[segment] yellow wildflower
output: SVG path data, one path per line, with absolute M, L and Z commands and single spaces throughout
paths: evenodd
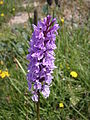
M 0 75 L 1 78 L 4 78 L 5 77 L 5 73 L 3 71 Z
M 60 109 L 61 108 L 65 107 L 64 106 L 64 105 L 61 101 L 59 104 Z
M 3 1 L 0 1 L 0 5 L 3 5 Z
M 5 75 L 5 76 L 9 77 L 11 75 L 7 72 L 9 71 L 3 71 Z
M 62 18 L 61 17 L 61 22 L 64 23 L 64 19 Z
M 11 75 L 7 72 L 9 71 L 1 71 L 0 69 L 0 76 L 1 78 L 8 77 Z
M 11 9 L 14 11 L 15 11 L 15 8 Z
M 74 71 L 71 71 L 70 75 L 74 78 L 77 78 L 78 74 Z
M 1 17 L 4 17 L 4 13 L 1 13 Z

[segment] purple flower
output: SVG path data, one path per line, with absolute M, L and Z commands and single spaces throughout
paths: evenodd
M 44 85 L 41 93 L 42 93 L 45 98 L 49 97 L 50 92 L 49 87 L 48 85 Z
M 28 71 L 27 78 L 29 90 L 33 91 L 32 92 L 32 100 L 37 102 L 38 100 L 38 92 L 41 92 L 45 98 L 49 97 L 50 92 L 49 88 L 53 78 L 52 74 L 54 69 L 56 66 L 54 64 L 55 57 L 54 51 L 56 48 L 55 41 L 58 28 L 59 30 L 59 26 L 56 22 L 56 20 L 55 18 L 51 20 L 51 16 L 48 15 L 43 21 L 39 21 L 37 26 L 33 25 L 34 31 L 32 35 L 32 37 L 29 44 L 30 44 L 29 54 L 27 56 L 28 61 L 29 59 Z
M 38 102 L 38 97 L 37 93 L 33 92 L 31 93 L 33 93 L 32 100 Z

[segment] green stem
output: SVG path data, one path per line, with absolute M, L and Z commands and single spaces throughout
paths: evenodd
M 40 93 L 38 91 L 38 96 L 37 109 L 37 120 L 40 120 Z

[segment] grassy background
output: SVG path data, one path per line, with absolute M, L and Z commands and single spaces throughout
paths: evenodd
M 4 17 L 2 17 L 0 16 L 0 26 L 3 25 L 1 24 L 9 21 L 11 17 L 15 16 L 16 13 L 22 11 L 24 11 L 24 9 L 22 5 L 22 4 L 24 0 L 0 0 L 1 1 L 3 1 L 3 5 L 0 5 L 0 15 L 3 13 L 4 13 Z M 13 11 L 13 7 L 15 10 L 16 11 Z
M 70 29 L 65 25 L 61 25 L 60 20 L 59 18 L 58 20 L 59 25 L 60 23 L 61 29 L 57 32 L 59 32 L 59 34 L 56 39 L 56 42 L 57 48 L 55 52 L 56 54 L 56 59 L 55 63 L 57 67 L 58 68 L 54 70 L 54 78 L 52 84 L 50 88 L 51 91 L 50 96 L 47 100 L 43 98 L 41 94 L 40 107 L 40 114 L 41 120 L 86 120 L 90 119 L 90 89 L 89 84 L 90 86 L 89 75 L 89 59 L 88 55 L 89 47 L 89 31 L 86 25 L 83 27 L 74 28 Z M 21 25 L 10 27 L 6 24 L 5 25 L 3 24 L 1 29 L 0 30 L 0 61 L 3 61 L 4 65 L 0 63 L 0 69 L 3 70 L 8 69 L 10 76 L 9 78 L 0 79 L 0 120 L 36 120 L 36 106 L 31 99 L 31 93 L 28 91 L 28 87 L 26 78 L 27 66 L 28 62 L 26 59 L 26 55 L 28 54 L 28 50 L 29 46 L 28 45 L 29 39 L 31 36 L 31 31 L 32 33 L 30 26 L 27 26 L 25 29 L 23 25 L 21 27 Z M 78 75 L 79 76 L 75 79 L 70 76 L 70 71 L 76 71 Z M 61 101 L 64 105 L 64 108 L 59 108 L 59 104 Z M 6 6 L 8 6 L 10 10 L 12 7 L 11 3 Z M 2 8 L 3 11 L 6 8 Z M 8 12 L 6 16 L 9 16 Z

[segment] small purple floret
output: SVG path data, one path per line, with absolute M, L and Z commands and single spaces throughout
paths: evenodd
M 48 15 L 43 21 L 39 21 L 37 26 L 33 25 L 34 31 L 32 35 L 32 37 L 29 44 L 30 44 L 29 54 L 27 56 L 28 61 L 29 59 L 28 71 L 27 78 L 29 90 L 31 90 L 33 95 L 32 98 L 32 100 L 37 102 L 38 100 L 38 92 L 41 92 L 45 98 L 49 97 L 50 91 L 50 89 L 49 88 L 53 78 L 52 74 L 54 69 L 56 66 L 54 64 L 55 57 L 54 51 L 56 48 L 55 42 L 56 38 L 57 30 L 59 29 L 59 25 L 56 22 L 56 18 L 55 18 L 51 20 L 51 16 Z

